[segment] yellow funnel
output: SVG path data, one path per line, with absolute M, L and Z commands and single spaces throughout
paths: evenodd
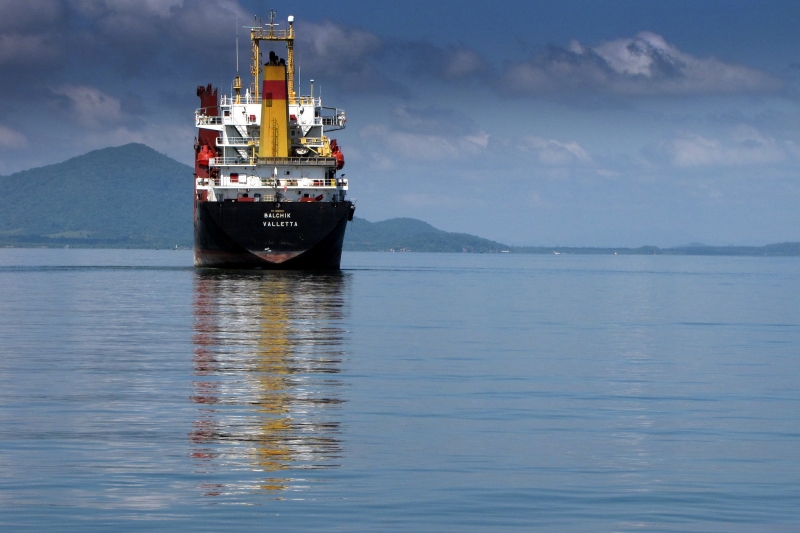
M 289 157 L 289 143 L 287 85 L 287 70 L 286 65 L 273 65 L 272 61 L 263 67 L 261 128 L 260 134 L 259 157 L 265 158 L 278 157 Z

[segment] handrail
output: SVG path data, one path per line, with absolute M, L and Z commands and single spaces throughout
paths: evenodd
M 217 116 L 196 115 L 196 124 L 217 125 L 223 125 L 223 117 Z
M 258 146 L 260 141 L 259 137 L 216 137 L 216 146 L 249 146 L 254 145 Z
M 315 147 L 321 147 L 326 145 L 329 141 L 327 137 L 301 137 L 297 139 L 301 145 Z
M 240 96 L 240 100 L 237 104 L 235 97 L 225 95 L 220 98 L 220 106 L 228 106 L 250 104 L 260 104 L 262 100 L 260 96 L 256 98 L 255 96 L 245 94 Z
M 226 106 L 248 104 L 260 104 L 263 98 L 245 94 L 246 95 L 240 95 L 240 100 L 237 104 L 235 96 L 223 95 L 220 99 L 220 105 Z M 300 96 L 302 97 L 297 97 L 297 101 L 298 105 L 306 105 L 322 107 L 321 97 Z
M 196 124 L 216 125 L 229 124 L 245 126 L 246 125 L 253 125 L 249 121 L 245 124 L 240 124 L 232 120 L 231 117 L 221 116 L 212 116 L 204 115 L 200 113 L 196 113 Z M 324 116 L 322 117 L 315 117 L 310 125 L 317 126 L 319 125 L 343 128 L 345 123 L 343 116 Z
M 336 158 L 328 157 L 296 157 L 276 158 L 270 157 L 264 158 L 258 157 L 258 164 L 277 165 L 291 165 L 314 166 L 336 166 L 337 162 Z
M 320 166 L 336 166 L 336 157 L 258 157 L 258 165 L 297 165 Z
M 268 40 L 282 40 L 293 39 L 293 34 L 292 30 L 279 30 L 272 28 L 268 30 L 261 28 L 251 28 L 251 39 Z
M 251 159 L 239 157 L 214 157 L 209 160 L 209 166 L 215 167 L 226 166 L 243 166 L 270 165 L 318 166 L 334 167 L 338 164 L 336 158 L 326 157 L 297 157 L 275 158 L 272 157 Z
M 290 187 L 315 188 L 333 188 L 337 187 L 337 180 L 328 178 L 321 179 L 305 178 L 299 178 L 283 179 L 271 177 L 259 177 L 257 176 L 261 182 L 261 187 L 269 187 L 276 188 L 285 186 Z M 198 186 L 208 186 L 234 188 L 254 187 L 245 183 L 231 182 L 229 176 L 222 178 L 198 178 L 197 183 Z
M 303 106 L 308 105 L 317 106 L 321 106 L 321 97 L 301 96 L 297 98 L 297 104 Z

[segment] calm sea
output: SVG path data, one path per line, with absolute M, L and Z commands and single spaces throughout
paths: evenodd
M 190 251 L 1 249 L 0 254 L 0 528 L 4 531 L 477 531 L 719 531 L 800 531 L 800 259 L 793 258 L 345 253 L 341 274 L 216 272 L 193 270 Z

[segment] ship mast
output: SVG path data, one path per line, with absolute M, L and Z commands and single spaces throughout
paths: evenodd
M 238 19 L 237 17 L 236 34 L 236 76 L 233 83 L 233 89 L 235 93 L 235 103 L 240 105 L 241 101 L 241 89 L 242 85 L 240 76 L 239 75 L 239 47 L 238 24 Z
M 286 42 L 287 50 L 287 59 L 286 59 L 288 83 L 288 96 L 290 104 L 296 104 L 296 97 L 294 79 L 294 54 L 293 50 L 294 34 L 293 24 L 294 16 L 288 16 L 289 30 L 275 30 L 276 22 L 274 22 L 276 13 L 275 10 L 270 10 L 270 16 L 269 29 L 267 30 L 260 26 L 250 28 L 251 32 L 252 50 L 252 60 L 251 73 L 253 77 L 252 93 L 257 101 L 259 97 L 259 84 L 262 68 L 260 58 L 260 41 L 282 41 Z

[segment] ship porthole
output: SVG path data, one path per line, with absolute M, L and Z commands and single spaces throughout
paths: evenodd
M 279 202 L 275 204 L 275 207 L 278 208 L 282 205 L 280 204 Z

